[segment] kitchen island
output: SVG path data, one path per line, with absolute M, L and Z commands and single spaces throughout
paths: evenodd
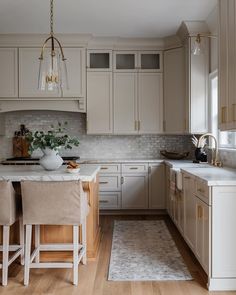
M 87 219 L 87 254 L 88 258 L 95 259 L 98 251 L 100 240 L 99 213 L 99 198 L 98 194 L 99 188 L 99 180 L 98 173 L 100 169 L 99 165 L 82 165 L 79 173 L 74 174 L 66 172 L 66 167 L 64 166 L 55 171 L 46 171 L 41 166 L 31 165 L 33 166 L 28 165 L 20 166 L 14 165 L 6 166 L 0 165 L 0 180 L 9 180 L 13 182 L 15 189 L 20 196 L 20 181 L 26 180 L 37 181 L 59 181 L 82 180 L 83 188 L 87 196 L 90 210 Z M 72 226 L 64 226 L 42 225 L 40 235 L 41 243 L 72 243 Z M 41 254 L 41 261 L 62 261 L 71 259 L 72 255 L 70 252 L 46 252 Z M 12 226 L 11 235 L 11 241 L 14 242 L 18 239 L 18 235 L 17 224 Z M 0 244 L 2 239 L 1 234 L 0 235 Z

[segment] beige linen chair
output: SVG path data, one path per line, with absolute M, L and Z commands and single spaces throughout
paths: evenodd
M 73 284 L 78 285 L 78 265 L 82 259 L 82 264 L 86 264 L 86 218 L 89 209 L 87 200 L 87 196 L 84 192 L 80 181 L 63 181 L 59 182 L 31 181 L 23 181 L 21 184 L 23 211 L 23 222 L 26 227 L 25 256 L 24 281 L 24 285 L 28 285 L 29 281 L 29 274 L 30 268 L 73 268 Z M 40 244 L 40 225 L 73 225 L 73 244 Z M 73 263 L 63 262 L 54 262 L 44 263 L 40 262 L 40 251 L 73 251 Z M 35 225 L 35 248 L 31 255 L 32 225 Z M 79 243 L 79 225 L 81 225 L 82 244 Z
M 3 242 L 1 247 L 0 245 L 0 250 L 2 253 L 2 264 L 0 264 L 0 269 L 2 269 L 2 285 L 6 287 L 8 280 L 8 268 L 11 263 L 17 258 L 21 255 L 21 264 L 23 264 L 24 246 L 24 229 L 22 219 L 22 217 L 18 217 L 21 215 L 21 209 L 17 201 L 15 192 L 11 182 L 9 181 L 0 181 L 0 224 L 3 228 Z M 10 241 L 9 242 L 10 230 L 10 226 L 14 224 L 19 218 L 20 234 L 20 245 L 9 245 Z M 9 256 L 10 251 L 15 253 L 10 257 Z

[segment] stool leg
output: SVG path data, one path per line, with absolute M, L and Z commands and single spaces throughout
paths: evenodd
M 40 245 L 40 225 L 35 225 L 35 248 L 38 248 Z M 35 262 L 38 263 L 40 262 L 40 253 L 39 251 L 35 258 Z
M 79 227 L 77 226 L 73 226 L 73 283 L 74 285 L 78 285 L 78 249 L 79 251 L 78 242 L 78 235 Z
M 2 285 L 5 286 L 7 285 L 8 275 L 8 269 L 9 251 L 9 238 L 10 226 L 3 226 L 3 255 L 2 272 Z
M 32 225 L 26 225 L 26 234 L 25 251 L 25 258 L 24 275 L 24 284 L 26 287 L 29 283 L 29 277 L 30 265 L 31 247 L 32 229 Z
M 22 250 L 20 251 L 22 251 L 21 254 L 21 265 L 24 265 L 24 246 L 25 248 L 24 241 L 24 228 L 22 216 L 19 220 L 19 224 L 20 238 L 20 245 Z
M 85 253 L 84 254 L 82 258 L 82 262 L 85 266 L 87 263 L 87 245 L 86 230 L 86 217 L 82 223 L 81 227 L 82 231 L 82 244 L 84 248 Z

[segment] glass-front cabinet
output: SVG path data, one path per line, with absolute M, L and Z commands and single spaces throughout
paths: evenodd
M 114 51 L 113 56 L 113 70 L 115 71 L 126 72 L 124 71 L 130 72 L 134 72 L 138 71 L 143 72 L 162 72 L 162 52 L 158 51 Z
M 112 50 L 101 50 L 97 49 L 99 50 L 87 50 L 87 70 L 90 71 L 112 71 Z

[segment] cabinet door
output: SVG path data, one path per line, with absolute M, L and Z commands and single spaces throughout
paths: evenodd
M 184 48 L 178 48 L 165 51 L 164 56 L 164 132 L 173 134 L 184 133 L 185 131 L 185 98 L 186 94 L 185 71 L 185 53 Z
M 152 164 L 150 165 L 149 166 L 149 208 L 152 209 L 164 209 L 166 208 L 165 199 L 165 180 L 164 176 L 165 168 L 163 164 Z
M 209 250 L 210 252 L 209 245 L 209 206 L 202 201 L 196 197 L 196 210 L 197 214 L 196 225 L 196 245 L 195 254 L 207 274 L 209 270 Z
M 233 44 L 236 37 L 232 36 L 229 37 L 228 32 L 228 14 L 229 16 L 228 7 L 228 1 L 222 0 L 219 3 L 219 60 L 219 77 L 218 81 L 219 85 L 219 127 L 221 131 L 229 129 L 227 124 L 229 120 L 228 115 L 229 110 L 228 107 L 228 83 L 229 79 L 228 74 L 228 45 L 229 39 Z M 234 58 L 229 62 L 233 63 Z
M 45 98 L 61 96 L 56 90 L 54 91 L 42 91 L 38 89 L 38 82 L 39 64 L 40 48 L 20 48 L 19 51 L 19 97 L 31 98 L 38 97 L 36 98 L 41 98 L 45 97 Z
M 15 48 L 0 48 L 0 65 L 1 63 L 0 72 L 0 98 L 13 98 L 18 97 L 18 68 L 17 49 Z
M 191 249 L 194 251 L 195 250 L 196 240 L 196 198 L 194 194 L 194 181 L 195 180 L 190 177 L 186 176 L 184 176 L 184 183 L 183 181 L 184 189 L 184 213 L 185 217 L 184 228 L 184 236 Z
M 162 74 L 152 73 L 138 73 L 138 94 L 139 126 L 139 133 L 143 134 L 149 133 L 153 134 L 157 133 L 161 133 L 163 128 L 163 91 L 162 78 Z
M 112 72 L 88 72 L 87 75 L 87 134 L 108 134 L 112 133 Z
M 87 70 L 90 71 L 112 71 L 112 50 L 87 50 Z
M 182 235 L 184 232 L 184 199 L 183 194 L 182 192 L 178 192 L 178 215 L 179 213 L 178 220 L 178 227 Z
M 162 62 L 162 52 L 160 51 L 143 51 L 138 53 L 138 68 L 140 72 L 161 72 L 163 71 Z
M 209 38 L 201 38 L 201 45 L 205 50 L 199 55 L 195 55 L 191 54 L 195 41 L 194 37 L 191 38 L 189 38 L 190 45 L 189 56 L 190 60 L 189 79 L 189 86 L 190 84 L 189 93 L 189 97 L 190 101 L 189 108 L 189 132 L 192 133 L 200 134 L 208 132 L 208 91 L 209 69 Z
M 138 133 L 137 116 L 137 73 L 114 73 L 114 133 L 119 134 L 134 134 Z
M 127 175 L 123 175 L 122 194 L 122 209 L 147 209 L 148 207 L 148 175 L 146 174 L 131 174 Z
M 63 48 L 66 59 L 69 85 L 69 89 L 63 89 L 63 97 L 75 98 L 84 97 L 85 97 L 86 79 L 86 75 L 85 54 L 85 49 L 79 48 Z
M 131 51 L 115 51 L 113 54 L 113 67 L 114 71 L 119 72 L 137 72 L 138 59 L 137 56 L 138 56 L 137 52 Z
M 120 209 L 121 207 L 121 193 L 119 192 L 99 192 L 99 208 L 105 210 L 105 209 L 109 210 L 114 209 Z

